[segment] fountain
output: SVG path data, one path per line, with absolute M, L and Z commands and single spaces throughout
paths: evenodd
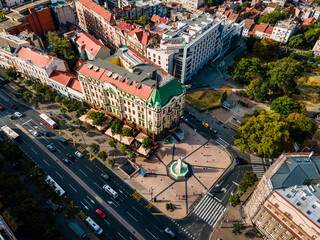
M 170 168 L 170 173 L 174 178 L 179 179 L 183 179 L 185 178 L 187 173 L 188 173 L 188 167 L 186 163 L 182 162 L 181 156 L 177 161 L 173 162 Z

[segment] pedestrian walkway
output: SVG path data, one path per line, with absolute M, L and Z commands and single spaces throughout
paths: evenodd
M 263 159 L 259 157 L 254 155 L 250 155 L 251 163 L 254 164 L 260 164 L 258 165 L 252 165 L 252 169 L 255 174 L 256 172 L 257 177 L 260 179 L 263 175 L 265 172 L 265 166 L 263 165 L 264 163 L 263 164 Z
M 226 208 L 217 201 L 208 195 L 206 195 L 195 208 L 194 213 L 204 221 L 214 228 L 217 223 L 220 219 L 225 211 Z
M 220 146 L 224 148 L 228 148 L 230 145 L 230 144 L 226 142 L 226 141 L 221 138 L 217 138 L 219 139 L 215 140 L 216 143 L 220 145 Z

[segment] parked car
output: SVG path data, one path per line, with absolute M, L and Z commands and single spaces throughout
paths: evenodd
M 17 109 L 17 105 L 16 107 L 13 103 L 12 105 L 11 103 L 10 108 L 15 109 Z
M 65 164 L 70 165 L 71 165 L 71 163 L 69 159 L 67 158 L 63 158 L 62 160 Z
M 47 137 L 51 137 L 51 133 L 50 132 L 44 131 L 43 134 Z
M 56 150 L 54 146 L 52 144 L 48 144 L 50 145 L 47 145 L 47 148 L 52 152 L 54 152 Z
M 99 209 L 96 209 L 96 212 L 103 220 L 106 216 L 106 214 Z
M 84 156 L 78 151 L 75 152 L 76 157 L 81 158 Z
M 67 144 L 67 140 L 64 138 L 60 138 L 59 141 L 64 144 Z
M 210 128 L 210 131 L 215 134 L 218 134 L 218 131 L 216 129 Z
M 169 238 L 174 238 L 175 237 L 175 233 L 172 233 L 174 232 L 167 227 L 165 230 L 165 232 L 171 237 Z
M 0 107 L 0 111 L 4 111 L 5 110 L 4 107 Z
M 18 118 L 14 115 L 9 114 L 9 115 L 6 116 L 7 118 L 12 119 L 16 119 Z
M 17 118 L 24 117 L 22 116 L 24 115 L 19 112 L 15 112 L 14 114 Z
M 74 160 L 74 156 L 72 154 L 68 153 L 67 152 L 66 157 L 70 160 Z
M 107 181 L 111 178 L 106 174 L 104 173 L 101 173 L 101 178 L 102 178 Z

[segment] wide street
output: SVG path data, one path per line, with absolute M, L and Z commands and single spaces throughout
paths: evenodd
M 6 111 L 0 112 L 0 121 L 1 125 L 7 125 L 19 134 L 23 140 L 19 145 L 28 156 L 33 160 L 49 175 L 58 183 L 82 210 L 86 215 L 92 217 L 104 230 L 101 239 L 169 239 L 169 236 L 163 230 L 168 227 L 177 234 L 177 239 L 189 239 L 182 229 L 177 226 L 173 221 L 161 213 L 126 184 L 116 175 L 97 160 L 92 157 L 88 152 L 70 139 L 67 145 L 62 144 L 57 140 L 62 137 L 69 138 L 61 133 L 54 131 L 40 121 L 39 113 L 30 108 L 23 105 L 13 99 L 2 90 L 0 90 L 0 106 L 4 107 Z M 119 199 L 115 200 L 106 193 L 102 188 L 105 183 L 99 175 L 103 172 L 107 173 L 112 179 L 107 183 L 119 193 Z M 66 165 L 60 160 L 68 153 L 74 154 L 77 150 L 81 150 L 84 157 L 80 159 L 75 159 L 70 167 Z M 46 136 L 35 137 L 29 132 L 32 130 L 36 130 L 40 132 L 46 131 L 50 131 L 56 135 L 52 137 L 44 137 Z M 18 111 L 26 115 L 20 119 L 12 120 L 7 118 L 6 115 L 11 114 Z M 98 207 L 107 214 L 105 221 L 96 215 L 95 211 Z M 45 147 L 49 144 L 53 144 L 57 150 L 52 153 Z M 15 104 L 18 108 L 17 110 L 9 109 L 10 103 Z

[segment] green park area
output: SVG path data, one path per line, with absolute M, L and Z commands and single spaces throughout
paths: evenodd
M 231 88 L 227 86 L 223 86 L 217 90 L 210 89 L 208 90 L 199 91 L 191 93 L 186 94 L 185 100 L 187 104 L 188 104 L 199 111 L 204 111 L 208 109 L 212 109 L 217 108 L 221 106 L 221 101 L 222 95 L 226 92 L 228 96 L 231 92 Z

